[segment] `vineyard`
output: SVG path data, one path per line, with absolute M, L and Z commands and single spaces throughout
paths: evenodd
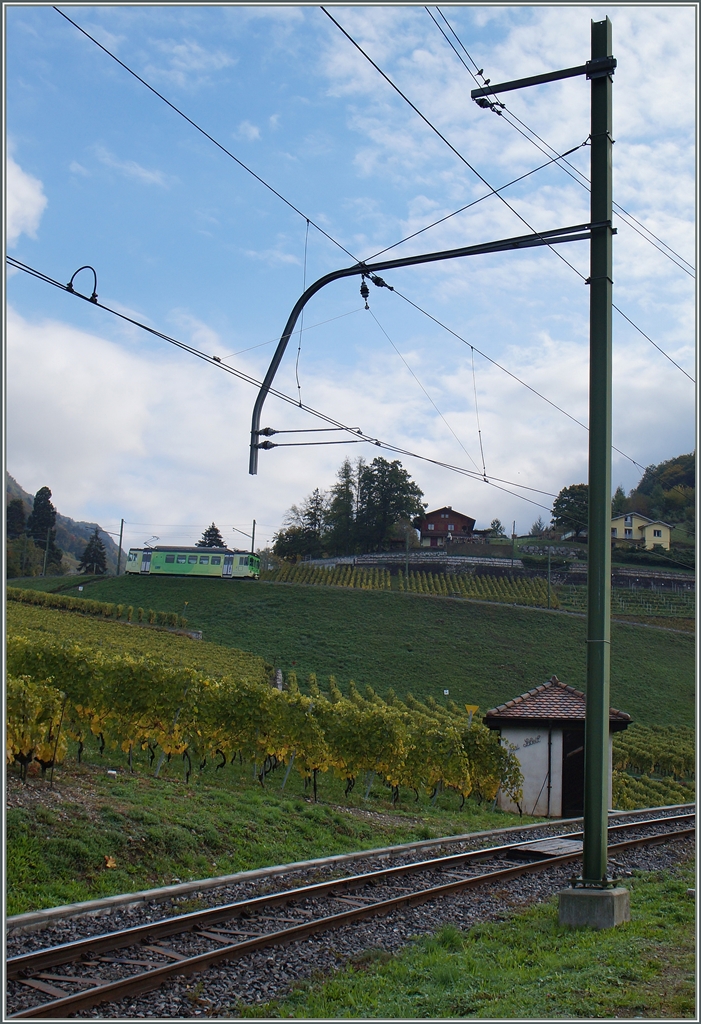
M 64 614 L 58 610 L 39 608 L 22 603 L 12 603 L 7 606 L 7 634 L 20 635 L 39 643 L 48 638 L 60 645 L 76 643 L 87 648 L 98 649 L 106 654 L 127 655 L 138 659 L 145 656 L 157 659 L 161 664 L 176 668 L 186 668 L 214 677 L 230 675 L 263 683 L 269 679 L 272 668 L 260 657 L 231 647 L 200 641 L 195 642 L 186 636 L 164 631 L 125 627 L 123 623 L 103 618 Z
M 636 724 L 614 737 L 613 754 L 613 792 L 614 806 L 623 810 L 666 804 L 695 802 L 695 734 L 693 729 L 686 727 L 641 726 Z
M 7 587 L 7 600 L 43 607 L 59 609 L 102 618 L 157 625 L 174 628 L 184 628 L 187 624 L 187 620 L 174 612 L 155 611 L 150 608 L 146 610 L 128 605 L 97 601 L 89 599 L 45 592 L 37 590 Z
M 549 604 L 547 581 L 541 578 L 528 580 L 486 575 L 439 573 L 410 570 L 408 576 L 400 570 L 396 578 L 396 589 L 401 592 L 506 603 L 534 607 L 559 607 L 558 599 L 551 587 Z M 393 590 L 391 573 L 386 568 L 338 565 L 332 569 L 322 566 L 289 565 L 285 563 L 278 569 L 264 574 L 264 578 L 272 582 L 341 587 L 368 590 Z
M 400 787 L 437 793 L 440 788 L 454 789 L 463 799 L 472 793 L 491 801 L 499 787 L 519 799 L 521 776 L 515 756 L 500 745 L 497 736 L 453 703 L 443 708 L 430 699 L 422 703 L 410 695 L 403 702 L 390 692 L 383 700 L 368 686 L 362 696 L 351 682 L 345 696 L 331 677 L 328 694 L 322 693 L 314 676 L 307 680 L 309 695 L 301 693 L 294 673 L 288 673 L 287 690 L 278 690 L 259 676 L 236 672 L 215 676 L 152 655 L 123 654 L 96 644 L 63 639 L 37 631 L 9 631 L 7 639 L 7 760 L 19 763 L 24 777 L 33 758 L 39 761 L 43 772 L 65 757 L 69 739 L 78 745 L 78 759 L 87 741 L 96 738 L 101 749 L 121 749 L 131 768 L 134 750 L 148 751 L 157 775 L 164 757 L 181 757 L 187 783 L 193 771 L 211 761 L 219 767 L 236 758 L 249 764 L 262 785 L 270 771 L 285 766 L 285 781 L 292 768 L 311 781 L 316 799 L 318 775 L 330 771 L 345 781 L 348 794 L 362 775 L 368 788 L 375 775 L 393 788 L 393 799 L 398 801 Z
M 694 591 L 662 592 L 646 589 L 612 588 L 611 595 L 611 609 L 613 614 L 626 615 L 639 615 L 684 618 L 693 618 L 695 613 L 695 595 Z M 587 606 L 587 592 L 584 586 L 567 585 L 558 588 L 560 605 L 564 610 L 586 612 Z

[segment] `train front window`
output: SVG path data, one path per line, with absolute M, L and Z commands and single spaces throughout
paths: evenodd
M 178 554 L 177 557 L 177 564 L 185 564 L 186 562 L 186 555 L 182 554 Z
M 200 556 L 199 561 L 200 564 L 209 564 L 209 556 L 203 555 L 204 556 Z
M 189 555 L 188 558 L 188 563 L 191 564 L 197 564 L 198 559 L 197 555 Z

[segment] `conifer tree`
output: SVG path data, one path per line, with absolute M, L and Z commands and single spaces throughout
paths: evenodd
M 216 547 L 225 548 L 226 545 L 217 526 L 213 523 L 204 530 L 201 540 L 196 543 L 196 546 L 205 547 Z
M 97 575 L 102 575 L 107 572 L 106 553 L 104 545 L 99 536 L 99 528 L 95 527 L 94 534 L 90 537 L 79 563 L 79 572 L 84 573 L 89 573 Z

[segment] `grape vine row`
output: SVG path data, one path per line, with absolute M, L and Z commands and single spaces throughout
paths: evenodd
M 492 800 L 499 788 L 519 800 L 522 781 L 519 764 L 512 751 L 501 745 L 498 736 L 451 702 L 445 708 L 430 699 L 423 703 L 410 696 L 401 702 L 392 691 L 383 700 L 368 686 L 362 696 L 351 682 L 346 696 L 331 677 L 328 694 L 322 693 L 314 676 L 309 678 L 309 694 L 302 693 L 292 672 L 282 692 L 267 682 L 231 676 L 212 678 L 189 667 L 165 664 L 158 658 L 108 652 L 83 644 L 57 641 L 55 637 L 9 634 L 7 640 L 7 663 L 12 682 L 12 701 L 8 703 L 8 762 L 46 751 L 46 735 L 57 736 L 59 703 L 62 709 L 64 734 L 82 745 L 89 734 L 99 737 L 102 746 L 126 752 L 159 747 L 164 754 L 181 754 L 191 763 L 238 756 L 251 762 L 262 784 L 269 766 L 287 763 L 316 784 L 317 774 L 331 771 L 346 780 L 348 791 L 361 773 L 374 773 L 392 787 L 397 800 L 400 786 L 435 791 L 438 786 L 455 789 L 464 799 L 471 793 Z M 56 760 L 65 755 L 65 745 L 56 752 Z

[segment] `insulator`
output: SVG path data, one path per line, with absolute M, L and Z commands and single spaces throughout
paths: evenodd
M 365 302 L 365 309 L 370 309 L 367 301 L 369 296 L 369 289 L 364 277 L 360 287 L 360 293 Z

